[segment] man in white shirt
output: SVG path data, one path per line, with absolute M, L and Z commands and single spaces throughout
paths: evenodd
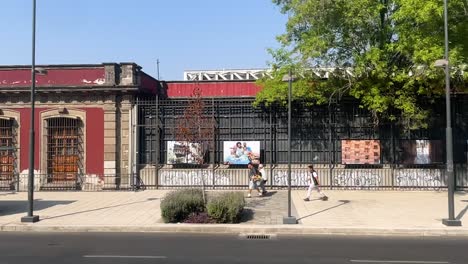
M 306 198 L 305 197 L 304 201 L 310 201 L 311 192 L 315 189 L 321 195 L 321 199 L 324 201 L 328 200 L 328 197 L 320 190 L 319 185 L 318 175 L 316 171 L 314 169 L 313 165 L 309 165 L 308 168 L 309 168 L 309 172 L 307 176 L 307 180 L 309 184 L 309 186 Z

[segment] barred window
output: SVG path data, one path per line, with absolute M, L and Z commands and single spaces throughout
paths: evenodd
M 6 181 L 12 180 L 15 172 L 15 168 L 16 156 L 15 158 L 16 150 L 15 146 L 16 144 L 15 129 L 13 124 L 13 120 L 9 119 L 0 119 L 0 180 L 8 180 Z
M 83 167 L 82 164 L 83 156 L 82 123 L 80 119 L 66 118 L 52 118 L 47 120 L 47 162 L 48 182 L 57 181 L 76 181 L 77 174 L 81 173 Z

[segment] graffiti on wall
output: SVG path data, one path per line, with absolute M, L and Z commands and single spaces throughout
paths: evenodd
M 291 171 L 291 186 L 308 186 L 307 179 L 307 171 L 303 170 L 305 171 Z M 276 186 L 287 186 L 288 184 L 288 171 L 286 170 L 275 170 L 273 174 L 273 185 Z
M 344 170 L 338 173 L 333 179 L 335 186 L 350 186 L 363 187 L 380 186 L 382 181 L 382 176 L 378 173 L 371 170 Z
M 166 171 L 160 171 L 160 185 L 175 186 L 200 186 L 204 184 L 208 185 L 212 184 L 212 170 L 168 170 Z
M 231 177 L 228 177 L 226 171 L 215 171 L 214 184 L 216 186 L 227 186 L 231 185 Z
M 213 185 L 213 181 L 218 186 L 231 185 L 231 180 L 224 171 L 216 171 L 213 179 L 213 170 L 167 170 L 160 172 L 160 180 L 159 184 L 163 186 L 202 186 L 203 184 L 207 186 Z
M 442 180 L 442 170 L 438 169 L 400 169 L 395 171 L 396 183 L 395 181 L 396 186 L 405 187 L 430 187 L 439 188 L 445 185 Z

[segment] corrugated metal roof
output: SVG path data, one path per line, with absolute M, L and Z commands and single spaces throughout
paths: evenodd
M 167 97 L 190 97 L 193 93 L 194 89 L 198 86 L 201 91 L 201 95 L 204 97 L 253 97 L 262 89 L 253 82 L 232 82 L 226 81 L 228 82 L 173 82 L 167 83 Z

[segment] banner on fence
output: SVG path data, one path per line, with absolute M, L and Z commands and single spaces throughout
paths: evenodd
M 444 152 L 443 142 L 440 140 L 405 140 L 401 142 L 403 153 L 403 157 L 402 155 L 403 164 L 422 164 L 443 163 L 444 159 L 443 150 Z
M 197 143 L 181 141 L 167 141 L 167 164 L 198 164 L 203 158 L 203 152 L 201 144 Z
M 250 162 L 255 163 L 259 163 L 260 157 L 260 141 L 224 141 L 223 149 L 224 157 L 224 164 L 230 164 L 234 165 L 239 164 L 247 164 Z
M 381 155 L 380 146 L 380 140 L 342 140 L 342 164 L 380 164 L 380 153 Z

